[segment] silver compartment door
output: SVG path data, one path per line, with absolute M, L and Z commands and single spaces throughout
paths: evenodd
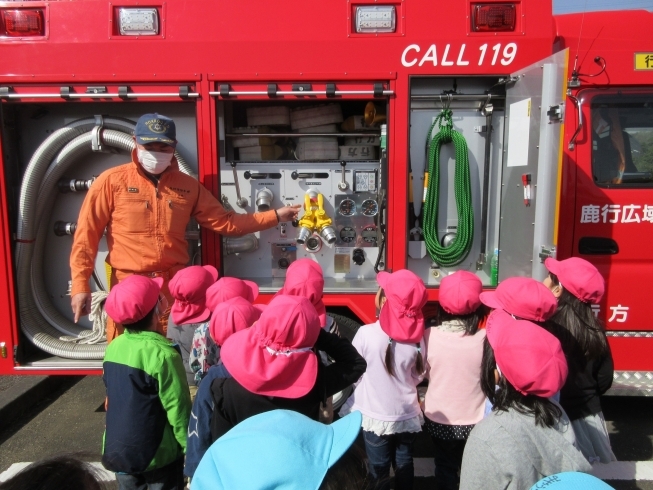
M 557 243 L 557 222 L 562 155 L 560 138 L 563 134 L 564 108 L 566 88 L 568 51 L 567 49 L 511 75 L 518 80 L 508 85 L 507 91 L 501 202 L 499 273 L 500 281 L 512 276 L 530 276 L 541 281 L 546 275 L 542 255 L 550 253 L 554 256 Z M 530 205 L 526 205 L 523 175 L 530 175 Z M 558 115 L 552 113 L 557 106 L 560 111 Z

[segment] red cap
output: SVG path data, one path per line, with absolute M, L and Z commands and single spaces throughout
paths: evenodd
M 277 396 L 285 398 L 298 398 L 307 394 L 313 387 L 316 381 L 318 359 L 312 349 L 321 330 L 317 313 L 308 299 L 300 297 L 283 295 L 273 298 L 258 320 L 252 327 L 235 333 L 226 340 L 221 349 L 221 358 L 226 368 L 236 381 L 252 393 L 268 396 Z
M 208 266 L 191 266 L 183 269 L 176 273 L 169 283 L 169 289 L 172 296 L 175 300 L 171 309 L 171 315 L 175 324 L 180 325 L 200 322 L 209 318 L 210 311 L 206 306 L 206 291 L 218 279 L 218 273 L 214 266 L 206 265 Z
M 424 319 L 422 310 L 427 300 L 427 291 L 421 279 L 410 271 L 404 269 L 393 273 L 379 272 L 377 276 L 377 281 L 385 293 L 386 301 L 381 310 L 379 320 L 382 329 L 391 339 L 401 342 L 418 343 L 424 335 Z
M 206 306 L 213 312 L 218 304 L 234 297 L 242 297 L 251 303 L 258 297 L 259 291 L 257 284 L 251 281 L 244 280 L 233 277 L 222 277 L 206 290 Z
M 210 334 L 216 344 L 221 346 L 232 334 L 250 327 L 253 323 L 257 321 L 261 314 L 261 310 L 257 309 L 253 305 L 243 298 L 239 297 L 235 297 L 219 304 L 213 312 L 210 322 L 209 328 Z
M 582 301 L 587 303 L 598 304 L 603 296 L 605 289 L 605 282 L 602 276 L 595 266 L 582 258 L 572 257 L 561 261 L 551 258 L 545 259 L 545 265 L 548 271 L 556 275 L 562 287 Z
M 133 275 L 128 277 L 112 288 L 107 298 L 105 305 L 105 310 L 108 316 L 117 323 L 129 325 L 143 319 L 155 306 L 158 300 L 160 291 L 164 281 L 161 277 L 151 279 L 147 277 L 138 275 Z
M 286 272 L 286 279 L 284 285 L 276 295 L 283 295 L 300 296 L 309 299 L 317 311 L 322 328 L 326 325 L 326 309 L 322 300 L 324 285 L 324 280 L 322 268 L 318 263 L 310 259 L 306 258 L 292 262 Z
M 486 326 L 486 336 L 493 349 L 497 365 L 501 373 L 516 390 L 525 395 L 534 395 L 546 398 L 551 396 L 558 392 L 564 384 L 568 373 L 567 363 L 559 341 L 556 337 L 534 323 L 524 320 L 516 320 L 502 310 L 495 310 L 490 314 Z
M 441 281 L 439 292 L 439 302 L 441 307 L 450 314 L 457 315 L 467 315 L 473 312 L 480 306 L 481 302 L 479 296 L 482 291 L 482 282 L 476 275 L 470 272 L 461 270 L 444 277 Z
M 540 282 L 531 278 L 521 277 L 512 277 L 501 282 L 495 291 L 484 292 L 480 294 L 481 302 L 491 308 L 504 310 L 510 314 L 522 319 L 533 321 L 544 321 L 548 319 L 555 313 L 557 306 L 557 300 L 550 290 Z

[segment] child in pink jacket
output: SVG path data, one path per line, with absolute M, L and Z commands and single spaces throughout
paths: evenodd
M 424 401 L 425 428 L 434 442 L 435 478 L 437 490 L 457 490 L 464 448 L 469 434 L 475 425 L 483 419 L 485 400 L 480 381 L 485 330 L 479 330 L 479 324 L 485 317 L 487 309 L 480 301 L 482 283 L 476 275 L 466 271 L 458 271 L 442 279 L 439 292 L 440 314 L 440 324 L 427 330 L 425 337 L 427 349 L 427 374 L 429 385 Z

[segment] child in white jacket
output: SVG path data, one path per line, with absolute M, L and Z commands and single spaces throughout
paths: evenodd
M 393 460 L 395 464 L 395 490 L 413 489 L 414 473 L 412 449 L 417 433 L 421 431 L 423 416 L 419 405 L 416 388 L 424 375 L 424 321 L 422 310 L 427 300 L 427 294 L 423 282 L 409 270 L 401 270 L 393 273 L 380 272 L 376 278 L 381 288 L 377 294 L 376 305 L 380 310 L 379 319 L 376 323 L 364 326 L 359 329 L 352 343 L 367 363 L 367 369 L 340 413 L 345 414 L 358 409 L 363 415 L 363 433 L 371 473 L 376 482 L 376 489 L 390 489 L 389 471 Z

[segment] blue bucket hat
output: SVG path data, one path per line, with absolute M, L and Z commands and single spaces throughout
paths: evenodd
M 191 490 L 230 490 L 237 489 L 258 490 L 276 488 L 287 490 L 315 490 L 319 488 L 329 468 L 335 464 L 354 442 L 361 428 L 362 416 L 360 412 L 353 412 L 330 425 L 319 423 L 297 412 L 285 410 L 274 410 L 247 418 L 220 438 L 207 450 L 198 467 L 191 482 Z
M 601 480 L 589 474 L 578 472 L 564 472 L 545 477 L 532 486 L 530 490 L 538 490 L 542 489 L 553 490 L 614 490 L 614 488 Z
M 143 145 L 156 142 L 164 143 L 172 146 L 176 146 L 176 127 L 174 121 L 170 118 L 156 113 L 144 114 L 139 118 L 135 128 L 134 135 L 138 144 Z

